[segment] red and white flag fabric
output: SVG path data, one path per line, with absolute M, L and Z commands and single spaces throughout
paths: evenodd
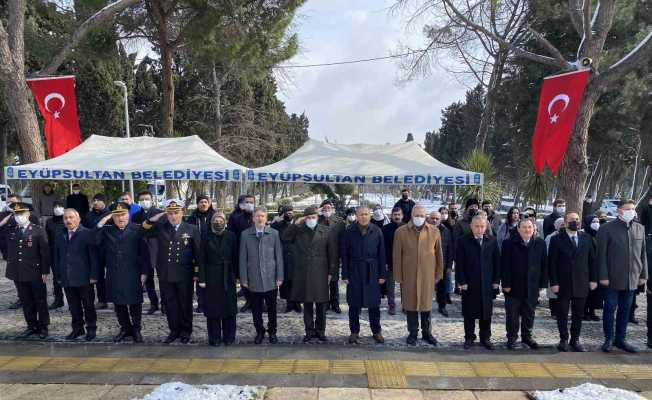
M 590 71 L 586 69 L 544 78 L 539 100 L 539 105 L 535 129 L 532 139 L 532 157 L 535 170 L 537 174 L 543 174 L 546 163 L 555 177 L 566 152 L 571 134 L 574 127 L 578 110 L 581 103 Z
M 37 103 L 44 121 L 44 132 L 48 149 L 48 154 L 50 158 L 63 154 L 81 143 L 81 139 L 76 100 L 74 76 L 59 76 L 27 79 L 27 83 Z

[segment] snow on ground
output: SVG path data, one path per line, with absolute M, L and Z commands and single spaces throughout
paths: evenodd
M 590 383 L 586 383 L 575 387 L 564 389 L 559 389 L 552 391 L 536 391 L 532 393 L 532 397 L 537 400 L 594 400 L 598 399 L 603 400 L 645 400 L 643 397 L 633 392 L 620 389 L 610 388 L 600 385 Z
M 161 385 L 149 394 L 142 398 L 142 400 L 254 400 L 263 399 L 265 391 L 264 387 L 224 385 L 199 385 L 195 386 L 186 384 L 181 382 L 173 382 Z

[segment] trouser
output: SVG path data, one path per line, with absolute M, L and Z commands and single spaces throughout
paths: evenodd
M 479 323 L 479 336 L 481 342 L 488 342 L 491 337 L 491 318 L 487 319 L 483 319 L 479 318 L 481 319 L 477 319 Z M 475 333 L 475 326 L 476 318 L 464 317 L 464 324 L 465 340 L 475 341 L 477 337 Z
M 647 331 L 648 343 L 652 343 L 652 294 L 648 294 L 646 295 L 647 303 Z
M 635 291 L 631 290 L 620 290 L 612 289 L 607 287 L 605 291 L 605 299 L 603 315 L 603 329 L 606 341 L 614 341 L 614 316 L 617 312 L 615 323 L 615 339 L 616 343 L 621 343 L 625 341 L 626 333 L 630 310 Z
M 573 342 L 578 340 L 581 332 L 582 320 L 584 316 L 584 311 L 586 300 L 586 298 L 558 298 L 557 323 L 560 336 L 560 339 L 567 342 L 569 338 L 568 325 L 568 312 L 570 307 L 571 313 L 571 319 L 570 340 Z
M 450 274 L 446 270 L 443 275 L 443 278 L 437 282 L 436 287 L 436 301 L 440 309 L 441 308 L 445 308 L 446 306 L 449 294 L 448 289 L 449 282 L 450 278 Z
M 275 335 L 277 328 L 277 317 L 276 300 L 278 289 L 274 289 L 266 292 L 257 292 L 249 291 L 249 295 L 251 299 L 251 305 L 254 324 L 257 334 L 264 333 L 265 329 L 263 323 L 263 301 L 267 307 L 268 323 L 267 332 L 271 335 Z
M 53 293 L 55 302 L 58 301 L 63 302 L 63 296 L 64 298 L 63 289 L 55 277 L 53 280 Z
M 329 300 L 331 307 L 336 306 L 334 305 L 339 305 L 339 280 L 333 278 L 329 284 Z
M 388 271 L 386 281 L 385 283 L 387 288 L 387 294 L 388 306 L 395 306 L 395 279 L 393 275 L 393 271 Z
M 360 323 L 359 319 L 360 317 L 361 307 L 354 307 L 349 304 L 349 324 L 351 333 L 359 334 L 360 330 Z M 368 310 L 370 327 L 373 334 L 377 334 L 381 333 L 380 316 L 380 311 L 379 307 L 369 307 Z
M 159 299 L 156 292 L 156 287 L 154 277 L 155 273 L 153 268 L 149 268 L 146 279 L 145 286 L 147 292 L 148 298 L 152 307 L 159 307 Z
M 290 301 L 290 296 L 292 288 L 292 281 L 287 279 L 285 280 L 284 280 L 279 289 L 279 295 L 281 299 L 287 300 L 288 303 L 292 303 L 291 299 Z
M 637 301 L 637 297 L 638 291 L 634 291 L 634 294 L 632 299 L 632 303 L 630 307 L 629 320 L 631 320 L 635 319 L 635 311 L 637 307 L 638 309 Z
M 21 302 L 25 320 L 27 324 L 28 328 L 39 329 L 44 329 L 48 327 L 49 323 L 49 315 L 47 301 L 47 292 L 46 285 L 41 281 L 37 280 L 35 281 L 21 282 L 15 281 L 19 299 Z
M 192 300 L 193 290 L 193 279 L 189 279 L 179 282 L 159 282 L 164 289 L 166 305 L 166 315 L 170 332 L 182 336 L 190 336 L 192 332 L 193 310 L 193 304 Z
M 559 299 L 557 298 L 549 298 L 549 308 L 551 315 L 551 316 L 555 317 L 558 316 L 559 312 Z
M 506 296 L 505 300 L 506 322 L 507 339 L 510 341 L 514 341 L 518 338 L 519 326 L 520 324 L 521 336 L 522 341 L 531 340 L 534 320 L 535 306 L 534 304 L 530 304 L 527 299 L 521 299 L 510 296 Z
M 406 311 L 408 331 L 411 336 L 417 336 L 419 329 L 419 316 L 420 318 L 422 335 L 425 337 L 431 335 L 431 312 Z
M 91 286 L 91 299 L 94 303 L 95 299 L 95 291 L 97 291 L 97 301 L 100 303 L 106 303 L 106 294 L 105 271 L 105 266 L 100 266 L 98 275 L 98 279 L 96 283 Z
M 201 288 L 198 283 L 195 283 L 195 291 L 197 299 L 198 307 L 203 310 L 205 295 L 205 288 Z
M 137 304 L 123 305 L 114 304 L 115 312 L 121 329 L 131 334 L 141 331 L 142 311 L 142 302 Z
M 208 337 L 210 342 L 220 342 L 222 341 L 230 343 L 235 342 L 236 324 L 236 317 L 234 314 L 233 316 L 224 318 L 207 318 L 207 329 Z
M 326 324 L 326 317 L 325 313 L 328 302 L 318 303 L 308 302 L 304 302 L 304 306 L 303 313 L 305 330 L 306 334 L 311 334 L 314 332 L 318 332 L 324 335 Z M 315 313 L 313 309 L 314 307 L 316 310 L 316 319 L 314 316 Z
M 84 285 L 86 286 L 74 287 L 65 287 L 64 289 L 72 319 L 72 323 L 71 323 L 73 331 L 78 331 L 83 330 L 85 324 L 88 331 L 96 330 L 96 325 L 97 317 L 93 297 L 93 292 L 92 285 Z

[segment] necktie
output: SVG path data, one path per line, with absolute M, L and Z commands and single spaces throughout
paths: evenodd
M 69 231 L 68 234 L 69 232 L 68 239 L 69 237 L 69 241 L 72 240 L 73 236 L 74 238 L 74 231 Z
M 261 231 L 257 232 L 257 235 L 258 239 L 261 239 L 263 235 L 263 233 L 264 232 Z
M 479 245 L 482 246 L 482 238 L 478 238 L 476 239 Z
M 578 247 L 577 236 L 573 236 L 572 239 L 573 243 L 576 248 Z

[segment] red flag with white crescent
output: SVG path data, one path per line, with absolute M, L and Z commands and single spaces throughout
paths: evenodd
M 27 79 L 27 83 L 31 90 L 44 120 L 44 132 L 48 149 L 48 154 L 50 158 L 63 154 L 81 143 L 81 139 L 76 100 L 74 76 L 60 76 L 58 77 L 50 77 Z
M 568 73 L 546 77 L 541 88 L 538 111 L 535 129 L 532 139 L 532 157 L 535 171 L 539 174 L 543 174 L 545 163 L 549 167 L 552 173 L 556 176 L 560 165 L 566 152 L 571 134 L 575 124 L 577 114 L 584 92 L 590 71 L 586 69 Z

